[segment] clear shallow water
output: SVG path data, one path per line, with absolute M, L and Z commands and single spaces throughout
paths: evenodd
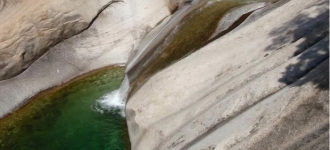
M 62 86 L 44 92 L 33 98 L 34 99 L 22 108 L 10 115 L 0 120 L 0 149 L 3 150 L 123 150 L 129 148 L 129 142 L 125 118 L 120 114 L 120 110 L 104 111 L 100 113 L 92 110 L 91 106 L 99 99 L 107 93 L 119 88 L 124 76 L 124 67 L 111 67 L 91 73 Z

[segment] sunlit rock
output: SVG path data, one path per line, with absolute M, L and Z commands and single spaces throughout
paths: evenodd
M 329 40 L 328 36 L 329 4 L 327 0 L 312 0 L 302 3 L 298 0 L 291 0 L 286 3 L 282 1 L 259 10 L 255 13 L 263 14 L 247 24 L 211 42 L 185 58 L 151 75 L 129 99 L 126 108 L 127 119 L 132 147 L 135 150 L 155 149 L 159 150 L 172 149 L 216 149 L 220 150 L 229 149 L 249 149 L 253 150 L 278 149 L 328 149 L 329 101 L 328 93 L 329 83 Z
M 112 3 L 112 0 L 86 1 L 79 0 L 77 1 L 68 0 L 70 1 L 62 0 L 53 1 L 49 0 L 26 0 L 22 1 L 14 0 L 1 0 L 0 5 L 0 80 L 7 79 L 12 77 L 20 73 L 30 66 L 30 64 L 43 54 L 52 46 L 63 40 L 81 32 L 89 26 L 91 22 L 102 9 L 104 7 Z

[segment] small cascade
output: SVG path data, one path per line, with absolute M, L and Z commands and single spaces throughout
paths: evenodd
M 129 85 L 129 81 L 127 76 L 125 76 L 125 77 L 119 89 L 118 89 L 106 94 L 103 96 L 98 100 L 96 102 L 91 108 L 93 109 L 91 110 L 97 111 L 101 113 L 107 112 L 118 113 L 124 117 L 125 117 L 125 110 L 124 112 L 126 101 L 127 95 L 130 87 Z

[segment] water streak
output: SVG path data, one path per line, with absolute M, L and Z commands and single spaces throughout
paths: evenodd
M 176 13 L 175 12 L 171 18 L 159 32 L 150 39 L 145 39 L 149 41 L 143 43 L 145 44 L 139 46 L 136 56 L 129 62 L 126 69 L 126 73 L 130 71 L 133 67 L 151 51 L 168 36 L 173 29 L 179 24 L 181 20 L 191 12 L 205 5 L 208 1 L 209 0 L 195 0 L 188 3 L 180 8 Z
M 91 108 L 92 108 L 92 110 L 100 112 L 100 113 L 109 112 L 119 113 L 121 116 L 125 117 L 125 106 L 128 92 L 130 87 L 129 86 L 129 81 L 127 76 L 125 76 L 125 77 L 119 89 L 118 89 L 106 94 L 103 96 L 98 100 L 96 102 Z
M 167 22 L 163 28 L 150 39 L 145 39 L 148 40 L 145 44 L 139 46 L 137 54 L 128 64 L 126 69 L 126 73 L 132 70 L 134 71 L 132 68 L 145 57 L 152 50 L 169 35 L 170 32 L 179 24 L 181 20 L 191 12 L 205 5 L 209 0 L 194 0 L 190 1 L 176 12 L 171 19 Z M 127 75 L 126 75 L 122 84 L 119 89 L 105 95 L 100 98 L 95 104 L 91 106 L 92 109 L 101 113 L 107 112 L 111 112 L 118 113 L 125 117 L 125 113 L 124 111 L 128 92 L 130 87 Z

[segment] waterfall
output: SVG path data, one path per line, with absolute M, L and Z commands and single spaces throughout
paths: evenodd
M 192 1 L 187 1 L 187 4 L 181 7 L 178 11 L 173 14 L 171 18 L 164 26 L 161 30 L 150 38 L 148 38 L 144 39 L 141 43 L 143 45 L 139 45 L 138 49 L 135 55 L 131 61 L 127 63 L 126 73 L 130 71 L 137 63 L 141 61 L 142 58 L 147 57 L 147 53 L 148 53 L 154 49 L 160 42 L 164 42 L 164 39 L 169 35 L 171 31 L 173 31 L 176 26 L 181 22 L 183 18 L 196 9 L 201 7 L 205 5 L 208 1 L 209 0 L 196 0 Z
M 92 110 L 97 111 L 101 113 L 107 112 L 111 112 L 118 113 L 124 117 L 125 117 L 125 107 L 127 95 L 130 87 L 129 86 L 129 81 L 127 76 L 125 76 L 125 77 L 119 89 L 118 89 L 106 94 L 103 96 L 98 100 L 97 100 L 95 104 L 91 106 Z
M 205 5 L 209 0 L 194 0 L 192 1 L 187 1 L 187 3 L 179 9 L 165 25 L 163 28 L 154 35 L 149 38 L 145 39 L 139 47 L 137 53 L 129 63 L 128 61 L 127 67 L 125 72 L 127 73 L 139 62 L 145 57 L 148 57 L 148 53 L 151 51 L 170 34 L 171 31 L 179 24 L 181 20 L 191 12 Z M 126 75 L 119 89 L 109 93 L 101 97 L 95 104 L 91 106 L 92 110 L 97 111 L 101 113 L 108 112 L 116 112 L 120 113 L 125 118 L 125 112 L 124 112 L 126 101 L 127 95 L 130 87 L 127 75 Z

